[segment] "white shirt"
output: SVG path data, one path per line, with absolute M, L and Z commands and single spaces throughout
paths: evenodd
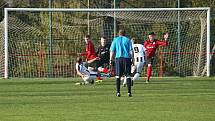
M 79 70 L 82 74 L 86 75 L 90 75 L 90 71 L 83 65 L 85 64 L 82 64 L 76 63 L 76 70 Z
M 91 75 L 95 75 L 98 73 L 93 71 L 92 71 L 85 67 L 84 63 L 78 64 L 80 63 L 76 63 L 76 70 L 79 70 L 82 74 L 90 76 Z
M 145 48 L 142 44 L 134 44 L 132 45 L 134 53 L 134 58 L 135 62 L 144 62 L 144 53 L 146 49 Z

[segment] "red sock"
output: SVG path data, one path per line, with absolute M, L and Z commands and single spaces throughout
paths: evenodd
M 151 66 L 148 66 L 147 71 L 147 80 L 149 81 L 151 74 L 151 70 L 152 72 Z
M 106 68 L 103 68 L 103 73 L 108 73 L 110 71 Z
M 99 76 L 95 78 L 97 79 L 95 80 L 101 80 L 103 79 Z

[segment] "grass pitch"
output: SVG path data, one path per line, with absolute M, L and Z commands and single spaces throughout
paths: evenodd
M 133 97 L 127 97 L 127 88 L 121 86 L 121 97 L 115 97 L 115 79 L 110 79 L 104 80 L 101 84 L 89 85 L 84 85 L 74 86 L 75 82 L 79 82 L 81 80 L 76 78 L 52 79 L 18 79 L 14 78 L 8 80 L 0 79 L 0 121 L 215 121 L 215 78 L 172 78 L 152 79 L 152 83 L 146 84 L 143 79 L 135 82 L 133 89 Z

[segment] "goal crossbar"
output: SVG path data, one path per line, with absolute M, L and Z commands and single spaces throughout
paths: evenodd
M 197 8 L 125 8 L 107 9 L 89 8 L 85 9 L 73 8 L 5 8 L 4 11 L 4 18 L 5 16 L 4 23 L 4 28 L 5 32 L 4 37 L 5 41 L 4 48 L 5 59 L 4 60 L 4 78 L 8 78 L 8 57 L 9 59 L 8 52 L 8 12 L 13 11 L 18 11 L 37 12 L 76 12 L 132 12 L 151 11 L 192 11 L 190 10 L 200 11 L 204 10 L 207 11 L 207 47 L 206 51 L 207 55 L 207 74 L 205 75 L 210 76 L 210 7 L 199 7 Z
M 6 11 L 32 11 L 49 12 L 69 12 L 67 11 L 74 12 L 129 12 L 146 11 L 182 11 L 197 10 L 197 11 L 204 10 L 210 10 L 210 7 L 199 7 L 195 8 L 117 8 L 113 9 L 109 8 L 111 9 L 97 8 L 88 8 L 84 9 L 83 7 L 83 9 L 75 8 L 5 8 Z

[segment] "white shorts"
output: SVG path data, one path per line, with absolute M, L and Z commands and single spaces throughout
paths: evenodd
M 93 80 L 95 80 L 97 76 L 97 72 L 92 71 L 91 70 L 89 75 L 85 75 L 83 78 L 83 79 L 86 84 L 92 81 Z
M 135 62 L 133 67 L 132 65 L 131 73 L 136 73 L 134 72 L 138 73 L 141 73 L 143 71 L 144 63 L 145 62 L 136 62 Z

